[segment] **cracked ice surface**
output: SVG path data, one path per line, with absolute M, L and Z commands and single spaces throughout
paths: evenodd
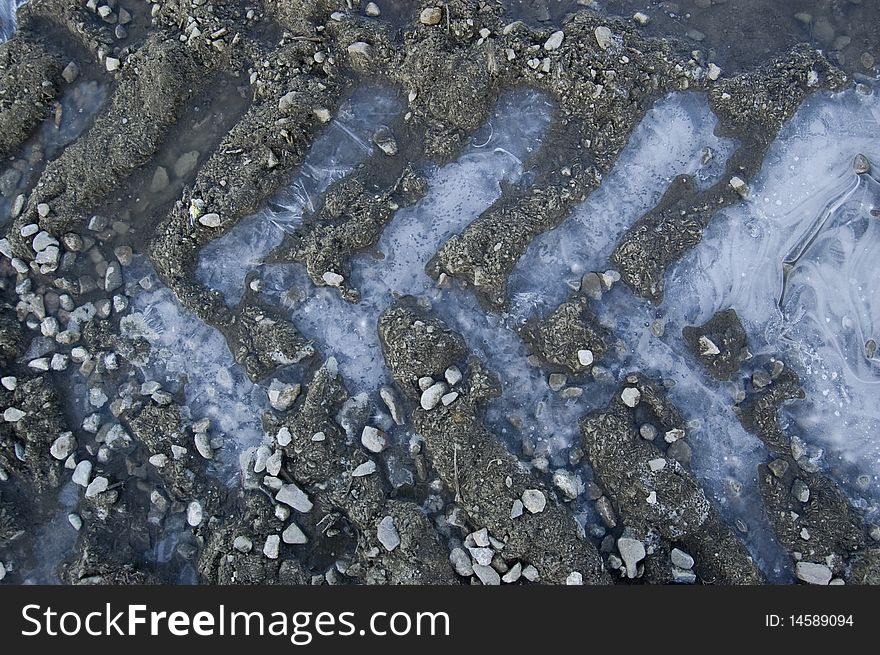
M 319 196 L 333 183 L 346 176 L 376 150 L 371 137 L 384 123 L 392 121 L 401 109 L 396 93 L 388 88 L 360 87 L 344 102 L 327 128 L 314 142 L 300 170 L 291 185 L 263 210 L 241 221 L 226 234 L 206 245 L 199 254 L 196 276 L 198 281 L 223 293 L 227 303 L 233 306 L 239 302 L 244 290 L 244 281 L 247 273 L 257 268 L 268 253 L 280 244 L 285 233 L 295 230 L 301 222 L 304 214 L 315 211 Z

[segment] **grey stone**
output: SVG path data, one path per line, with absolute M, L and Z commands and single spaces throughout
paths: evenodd
M 311 511 L 313 507 L 313 503 L 309 498 L 307 494 L 295 484 L 284 484 L 275 496 L 276 501 L 284 504 L 302 513 L 307 513 Z
M 640 540 L 629 537 L 621 537 L 618 541 L 618 550 L 626 567 L 626 574 L 628 578 L 632 579 L 636 577 L 637 573 L 637 565 L 645 558 L 646 554 L 645 546 Z
M 390 552 L 399 546 L 401 542 L 399 534 L 395 526 L 393 517 L 389 516 L 385 516 L 379 523 L 377 531 L 377 537 L 379 541 L 386 550 Z
M 297 545 L 308 543 L 308 538 L 298 525 L 292 521 L 282 533 L 282 539 L 286 544 Z
M 521 500 L 524 508 L 533 514 L 543 512 L 546 506 L 546 498 L 543 492 L 537 489 L 527 489 L 522 493 Z
M 832 572 L 830 568 L 823 564 L 802 561 L 797 563 L 795 571 L 797 578 L 809 584 L 818 585 L 828 585 L 832 577 Z
M 682 569 L 692 569 L 695 563 L 693 557 L 687 553 L 675 547 L 671 552 L 670 557 L 671 560 L 674 565 Z

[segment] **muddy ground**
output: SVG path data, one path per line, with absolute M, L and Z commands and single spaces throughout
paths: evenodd
M 661 201 L 620 238 L 612 258 L 618 281 L 658 303 L 666 269 L 697 244 L 716 211 L 740 199 L 735 179 L 748 184 L 781 126 L 811 93 L 850 87 L 874 76 L 880 23 L 873 3 L 850 0 L 797 1 L 567 2 L 288 0 L 181 2 L 31 0 L 19 13 L 17 31 L 0 49 L 0 150 L 6 161 L 0 291 L 0 561 L 5 582 L 321 584 L 679 583 L 758 584 L 767 577 L 690 470 L 686 428 L 662 384 L 635 371 L 615 371 L 621 388 L 609 406 L 583 417 L 569 472 L 534 469 L 483 421 L 487 401 L 498 394 L 497 378 L 425 301 L 397 298 L 375 325 L 392 380 L 375 408 L 350 391 L 335 361 L 298 332 L 295 321 L 264 301 L 253 279 L 235 307 L 194 276 L 199 251 L 265 206 L 288 184 L 318 135 L 355 86 L 368 82 L 395 88 L 406 112 L 375 139 L 381 151 L 356 172 L 328 188 L 316 211 L 270 255 L 273 262 L 303 262 L 314 285 L 335 287 L 352 303 L 360 294 L 347 280 L 351 257 L 374 247 L 394 213 L 425 195 L 418 163 L 453 161 L 488 118 L 500 94 L 512 88 L 538 88 L 555 103 L 554 120 L 541 148 L 531 156 L 532 186 L 512 189 L 436 252 L 426 270 L 440 285 L 455 281 L 474 294 L 487 314 L 506 311 L 508 276 L 533 239 L 559 224 L 599 185 L 645 112 L 668 91 L 705 91 L 723 133 L 738 143 L 721 181 L 705 190 L 677 178 Z M 799 582 L 828 584 L 880 582 L 880 534 L 777 422 L 780 404 L 801 394 L 796 375 L 778 361 L 756 380 L 740 374 L 749 344 L 733 310 L 683 335 L 707 375 L 742 384 L 741 421 L 767 445 L 768 459 L 759 476 L 766 514 Z M 133 327 L 129 306 L 138 295 L 164 284 L 186 310 L 220 333 L 243 374 L 268 394 L 263 441 L 230 466 L 217 463 L 237 435 L 225 434 L 186 404 L 186 379 L 170 389 L 143 373 L 164 360 Z M 547 375 L 585 379 L 614 340 L 589 310 L 609 280 L 588 280 L 544 320 L 528 324 L 520 334 Z M 72 139 L 50 157 L 30 147 L 41 123 L 64 121 L 65 98 L 87 80 L 106 90 Z M 406 443 L 393 443 L 370 420 L 379 408 L 415 435 Z M 594 519 L 579 522 L 574 501 L 587 503 Z M 581 469 L 590 473 L 585 490 L 570 482 Z

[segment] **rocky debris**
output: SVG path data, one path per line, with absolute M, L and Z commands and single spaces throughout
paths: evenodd
M 688 326 L 682 330 L 683 337 L 694 356 L 706 369 L 713 378 L 724 381 L 729 380 L 739 371 L 742 362 L 750 358 L 746 335 L 738 316 L 733 308 L 717 313 L 706 323 L 698 327 Z
M 586 583 L 608 583 L 608 578 L 601 560 L 592 544 L 582 539 L 574 519 L 564 506 L 550 499 L 536 479 L 520 467 L 519 463 L 476 418 L 473 394 L 475 359 L 468 362 L 471 372 L 461 383 L 463 401 L 429 410 L 417 408 L 412 415 L 413 426 L 423 438 L 434 467 L 472 524 L 487 528 L 489 534 L 506 535 L 503 556 L 507 562 L 529 562 L 539 571 L 542 582 L 563 584 L 572 571 L 580 571 Z M 440 379 L 446 370 L 467 358 L 462 338 L 443 323 L 404 299 L 382 314 L 379 323 L 379 331 L 385 358 L 398 385 L 414 403 L 422 394 L 418 381 L 425 377 Z M 474 565 L 475 573 L 485 583 L 495 583 L 495 575 Z M 515 513 L 515 500 L 523 509 L 528 501 L 532 511 Z
M 325 512 L 331 508 L 347 519 L 363 540 L 363 548 L 358 550 L 359 555 L 346 569 L 345 576 L 366 583 L 452 583 L 457 579 L 449 560 L 449 550 L 441 544 L 436 530 L 418 506 L 409 502 L 388 499 L 384 480 L 375 461 L 366 458 L 365 450 L 349 444 L 345 430 L 336 420 L 339 410 L 350 398 L 338 374 L 338 365 L 331 359 L 322 366 L 305 386 L 304 396 L 292 412 L 272 418 L 268 429 L 275 433 L 285 429 L 290 435 L 290 443 L 280 447 L 285 454 L 282 472 L 296 482 L 296 488 L 309 495 L 309 502 Z M 393 534 L 397 535 L 398 544 L 393 547 Z M 300 511 L 315 511 L 304 507 Z
M 236 314 L 229 323 L 221 328 L 230 344 L 230 348 L 237 362 L 242 365 L 250 378 L 254 381 L 260 381 L 270 375 L 280 367 L 298 363 L 313 356 L 315 351 L 311 343 L 304 339 L 287 319 L 282 316 L 280 311 L 266 306 L 253 297 L 253 292 L 248 292 L 242 301 Z M 283 391 L 279 391 L 279 402 L 284 403 L 291 402 L 291 395 L 295 399 L 291 385 L 287 385 Z
M 520 331 L 522 337 L 530 346 L 546 368 L 554 372 L 563 372 L 574 375 L 588 373 L 595 361 L 599 360 L 607 350 L 609 335 L 589 310 L 584 300 L 575 299 L 563 303 L 547 317 L 542 320 L 534 319 L 526 323 Z
M 676 461 L 668 459 L 662 467 L 656 464 L 662 453 L 655 443 L 639 437 L 635 409 L 627 406 L 621 398 L 615 396 L 608 408 L 591 413 L 582 421 L 583 447 L 602 486 L 613 499 L 624 523 L 636 536 L 655 532 L 669 542 L 683 544 L 699 557 L 697 571 L 702 579 L 728 584 L 753 584 L 763 582 L 763 577 L 745 548 L 709 501 L 690 472 Z M 629 376 L 626 382 L 639 388 L 643 396 L 643 404 L 651 408 L 655 416 L 663 416 L 668 423 L 678 414 L 668 405 L 657 387 L 641 376 Z
M 277 380 L 272 380 L 269 386 L 268 395 L 269 402 L 272 408 L 279 412 L 287 411 L 294 403 L 300 394 L 300 384 L 288 384 L 282 383 Z
M 0 79 L 0 125 L 0 155 L 4 158 L 15 155 L 36 125 L 48 112 L 50 104 L 58 92 L 57 76 L 61 68 L 61 61 L 47 41 L 31 37 L 25 28 L 19 30 L 2 49 L 2 73 Z

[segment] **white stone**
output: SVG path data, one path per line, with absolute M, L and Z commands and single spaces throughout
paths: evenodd
M 456 548 L 451 551 L 449 558 L 450 563 L 452 564 L 457 574 L 466 577 L 473 575 L 474 571 L 470 556 L 461 548 Z
M 285 544 L 298 545 L 308 543 L 308 538 L 298 525 L 295 522 L 291 522 L 282 534 L 282 538 Z
M 285 504 L 299 512 L 304 513 L 310 512 L 314 505 L 306 493 L 295 484 L 284 484 L 275 496 L 276 501 Z
M 491 564 L 492 559 L 494 552 L 491 548 L 469 547 L 467 548 L 472 557 L 475 564 L 484 565 L 486 566 Z
M 501 579 L 505 583 L 510 584 L 514 583 L 518 581 L 522 575 L 523 568 L 521 562 L 516 562 Z
M 278 558 L 280 553 L 280 546 L 281 538 L 276 533 L 267 537 L 263 548 L 263 552 L 266 557 L 273 560 Z
M 637 573 L 637 564 L 645 558 L 646 552 L 644 545 L 640 540 L 628 537 L 621 537 L 618 541 L 618 549 L 626 567 L 626 574 L 628 578 L 632 579 L 636 577 Z
M 290 431 L 287 427 L 281 427 L 276 435 L 276 441 L 278 445 L 283 447 L 290 444 L 292 440 L 292 435 Z
M 331 271 L 327 271 L 322 274 L 322 279 L 327 285 L 335 287 L 339 287 L 344 280 L 343 276 L 337 273 Z
M 510 518 L 513 519 L 520 517 L 523 514 L 524 508 L 523 502 L 519 499 L 515 499 L 512 505 L 510 514 Z
M 352 473 L 352 477 L 363 477 L 371 474 L 376 471 L 376 463 L 371 460 L 365 462 L 354 469 Z
M 10 391 L 14 391 L 17 387 L 17 378 L 14 376 L 5 376 L 0 379 L 0 384 L 6 389 Z
M 667 431 L 664 436 L 664 440 L 668 443 L 673 443 L 682 439 L 686 436 L 685 431 L 679 428 L 674 428 Z
M 197 501 L 191 501 L 187 508 L 187 523 L 192 527 L 197 527 L 203 522 L 203 509 L 201 504 Z
M 561 46 L 565 36 L 563 31 L 555 31 L 546 41 L 543 46 L 546 51 L 552 51 L 556 50 Z
M 490 543 L 488 532 L 488 528 L 485 527 L 481 529 L 470 534 L 469 536 L 477 547 L 488 547 Z
M 45 250 L 51 246 L 58 246 L 59 242 L 46 231 L 40 231 L 34 238 L 32 242 L 32 246 L 35 252 L 39 253 Z
M 448 388 L 445 382 L 436 382 L 426 389 L 423 392 L 420 398 L 420 404 L 422 408 L 429 411 L 435 408 L 440 403 L 442 398 L 446 393 Z
M 602 50 L 607 50 L 613 43 L 613 35 L 610 29 L 605 26 L 600 26 L 594 29 L 594 33 L 597 43 Z
M 77 444 L 76 440 L 72 432 L 64 432 L 55 440 L 50 448 L 50 453 L 55 459 L 63 461 L 76 450 Z
M 631 387 L 626 387 L 621 393 L 620 398 L 626 406 L 633 408 L 637 406 L 641 397 L 641 393 L 637 388 Z
M 281 451 L 277 449 L 266 461 L 266 472 L 271 476 L 277 476 L 280 472 L 283 462 L 283 455 Z
M 583 366 L 588 366 L 592 364 L 594 360 L 594 356 L 592 351 L 588 349 L 582 349 L 577 351 L 577 355 L 579 363 Z
M 90 460 L 82 460 L 75 467 L 72 477 L 72 482 L 83 487 L 88 487 L 93 466 Z
M 802 561 L 796 564 L 796 574 L 797 578 L 809 584 L 818 585 L 828 585 L 832 577 L 832 570 L 826 565 Z
M 69 513 L 67 518 L 69 523 L 73 528 L 74 530 L 79 531 L 82 526 L 82 520 L 80 516 L 73 513 Z
M 26 416 L 26 412 L 14 407 L 10 407 L 5 410 L 3 415 L 6 422 L 14 423 L 17 422 Z
M 463 374 L 457 366 L 451 366 L 446 369 L 444 376 L 447 383 L 451 386 L 455 385 L 462 380 Z
M 441 401 L 444 406 L 448 406 L 455 402 L 459 396 L 459 393 L 455 391 L 445 394 L 441 397 Z
M 720 350 L 717 345 L 706 336 L 700 336 L 698 342 L 700 347 L 700 351 L 701 355 L 708 355 L 712 356 L 720 354 Z
M 240 535 L 234 538 L 233 544 L 233 548 L 239 552 L 244 553 L 249 553 L 253 547 L 253 543 L 251 539 L 244 535 Z
M 579 487 L 576 475 L 572 472 L 561 469 L 553 473 L 553 484 L 562 494 L 568 500 L 574 500 L 579 494 Z
M 375 453 L 380 453 L 387 447 L 387 441 L 385 435 L 379 430 L 372 426 L 365 426 L 362 431 L 361 440 L 362 445 L 369 451 Z
M 670 557 L 671 560 L 674 565 L 682 569 L 690 569 L 694 566 L 695 562 L 692 556 L 685 552 L 675 547 L 671 552 Z
M 522 494 L 521 498 L 524 508 L 533 514 L 543 512 L 546 506 L 546 498 L 543 492 L 537 489 L 526 489 Z
M 656 472 L 661 470 L 666 467 L 667 461 L 665 458 L 656 458 L 649 461 L 648 464 L 649 467 L 652 472 Z
M 121 62 L 118 58 L 110 57 L 105 57 L 105 67 L 108 72 L 112 72 L 116 71 L 120 68 Z
M 748 188 L 744 180 L 737 176 L 733 176 L 729 182 L 730 186 L 742 197 L 746 197 L 748 194 Z
M 210 444 L 210 440 L 207 434 L 203 432 L 197 432 L 194 437 L 195 447 L 197 451 L 204 459 L 209 460 L 213 459 L 214 455 L 214 451 Z
M 387 551 L 391 552 L 400 545 L 400 537 L 394 523 L 393 517 L 389 516 L 385 516 L 378 524 L 377 535 L 379 541 Z
M 476 575 L 485 586 L 499 586 L 501 582 L 500 576 L 496 570 L 490 566 L 475 564 L 473 567 Z
M 206 227 L 213 228 L 219 227 L 221 223 L 221 219 L 218 213 L 208 213 L 199 217 L 198 221 L 202 225 Z
M 566 585 L 575 586 L 579 586 L 584 584 L 583 577 L 581 573 L 577 571 L 573 571 L 566 579 Z
M 707 77 L 711 80 L 717 80 L 722 72 L 720 67 L 713 63 L 710 63 L 708 69 Z
M 98 476 L 93 479 L 88 485 L 86 489 L 85 496 L 88 498 L 96 496 L 106 491 L 109 486 L 109 481 L 106 477 Z

